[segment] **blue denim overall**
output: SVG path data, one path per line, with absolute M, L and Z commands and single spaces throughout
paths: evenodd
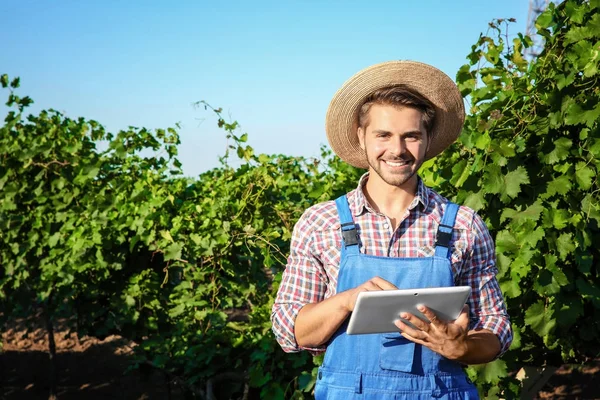
M 346 335 L 347 320 L 332 337 L 328 346 L 323 363 L 318 372 L 315 394 L 317 400 L 386 399 L 479 399 L 478 392 L 467 378 L 460 365 L 420 345 L 415 344 L 402 337 L 399 333 L 353 335 Z M 454 282 L 449 257 L 449 243 L 458 208 L 456 204 L 448 203 L 438 233 L 434 257 L 412 258 L 395 258 L 364 255 L 359 252 L 357 231 L 345 195 L 336 200 L 342 228 L 342 243 L 340 267 L 337 288 L 338 293 L 355 287 L 377 275 L 401 288 L 413 288 L 453 286 Z

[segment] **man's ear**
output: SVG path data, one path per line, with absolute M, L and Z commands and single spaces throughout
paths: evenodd
M 431 129 L 428 129 L 422 121 L 422 128 L 425 133 L 425 137 L 427 142 L 426 147 L 425 154 L 427 154 L 431 145 Z
M 357 131 L 357 134 L 360 146 L 363 151 L 365 150 L 364 139 L 365 141 L 365 131 L 363 128 L 359 127 Z
M 426 130 L 426 135 L 425 135 L 427 143 L 425 153 L 426 155 L 429 151 L 429 147 L 430 148 L 432 142 L 431 139 L 431 134 L 430 132 Z

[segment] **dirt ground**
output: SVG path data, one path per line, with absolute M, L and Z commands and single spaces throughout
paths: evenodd
M 183 399 L 182 393 L 174 383 L 170 384 L 163 374 L 154 370 L 125 372 L 131 359 L 133 344 L 117 336 L 111 336 L 102 341 L 87 337 L 78 340 L 75 334 L 58 330 L 55 336 L 57 350 L 58 378 L 58 399 L 63 400 L 87 399 L 91 400 L 108 399 L 131 399 L 135 400 L 166 399 L 176 400 Z M 0 354 L 0 400 L 48 400 L 50 363 L 47 352 L 48 344 L 46 332 L 40 328 L 27 332 L 21 320 L 2 333 L 3 350 Z M 536 399 L 600 399 L 600 359 L 584 368 L 561 367 L 539 393 Z
M 164 374 L 152 369 L 145 371 L 136 370 L 126 373 L 132 357 L 134 344 L 118 336 L 110 336 L 101 341 L 97 338 L 85 337 L 78 339 L 76 333 L 70 333 L 59 323 L 55 331 L 58 391 L 58 400 L 135 399 L 139 400 L 160 399 L 180 400 L 184 398 L 176 384 L 170 384 Z M 48 399 L 50 378 L 49 373 L 51 364 L 49 359 L 47 332 L 40 327 L 28 331 L 22 319 L 11 324 L 2 334 L 2 352 L 0 352 L 0 400 L 29 400 Z

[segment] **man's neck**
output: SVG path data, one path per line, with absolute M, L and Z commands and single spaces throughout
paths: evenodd
M 372 207 L 379 212 L 394 220 L 401 218 L 415 197 L 418 183 L 418 176 L 414 175 L 411 179 L 401 186 L 396 186 L 390 185 L 383 181 L 376 172 L 370 172 L 368 180 L 364 188 L 364 193 Z

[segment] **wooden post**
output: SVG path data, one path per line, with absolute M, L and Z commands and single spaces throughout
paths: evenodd
M 520 369 L 516 377 L 521 383 L 522 388 L 521 391 L 521 399 L 531 399 L 537 396 L 538 393 L 542 388 L 554 374 L 558 368 L 549 366 L 545 367 L 525 366 Z

